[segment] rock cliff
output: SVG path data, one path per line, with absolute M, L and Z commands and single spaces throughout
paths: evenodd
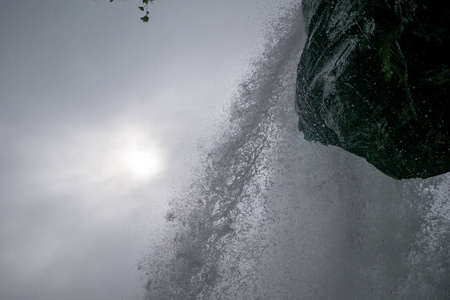
M 304 0 L 303 6 L 308 36 L 298 67 L 296 109 L 299 116 L 299 128 L 304 134 L 305 139 L 340 147 L 362 157 L 386 174 L 397 179 L 420 177 L 426 178 L 450 171 L 450 25 L 450 1 L 388 0 L 367 1 L 361 0 Z

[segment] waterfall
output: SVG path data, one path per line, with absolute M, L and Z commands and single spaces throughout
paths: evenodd
M 395 180 L 381 173 L 363 159 L 336 147 L 307 142 L 297 128 L 297 118 L 294 108 L 296 71 L 305 38 L 304 26 L 300 4 L 295 4 L 273 27 L 273 31 L 268 35 L 265 51 L 255 62 L 252 72 L 243 80 L 235 97 L 228 123 L 222 125 L 221 132 L 188 189 L 171 202 L 171 209 L 166 216 L 169 233 L 159 247 L 150 254 L 145 270 L 148 278 L 145 299 L 449 299 L 450 267 L 449 246 L 450 236 L 450 174 L 423 180 Z

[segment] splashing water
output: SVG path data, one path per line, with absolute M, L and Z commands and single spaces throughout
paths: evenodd
M 150 257 L 145 269 L 148 275 L 145 299 L 450 299 L 450 257 L 449 252 L 450 230 L 450 174 L 423 180 L 396 181 L 382 174 L 364 160 L 337 148 L 306 142 L 296 127 L 297 119 L 294 109 L 296 70 L 305 36 L 300 4 L 296 4 L 275 24 L 264 53 L 255 64 L 253 72 L 242 83 L 231 110 L 229 123 L 222 126 L 223 133 L 201 167 L 201 171 L 183 196 L 172 201 L 172 210 L 165 216 L 171 229 L 164 242 Z

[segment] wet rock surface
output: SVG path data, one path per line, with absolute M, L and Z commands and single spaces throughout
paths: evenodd
M 305 139 L 339 147 L 364 158 L 387 175 L 398 179 L 419 177 L 426 178 L 450 171 L 450 54 L 450 1 L 389 1 L 336 0 L 332 1 L 304 1 L 303 5 L 308 38 L 298 66 L 296 107 L 299 118 L 298 128 L 304 133 Z

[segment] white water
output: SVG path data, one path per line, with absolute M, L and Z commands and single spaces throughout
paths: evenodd
M 337 148 L 306 142 L 296 127 L 297 118 L 294 109 L 296 70 L 305 36 L 300 10 L 298 5 L 292 9 L 292 14 L 274 25 L 274 32 L 269 35 L 265 53 L 255 64 L 254 72 L 243 82 L 230 115 L 230 122 L 222 126 L 222 134 L 215 142 L 215 146 L 202 165 L 190 189 L 172 203 L 172 211 L 166 216 L 171 232 L 157 252 L 152 253 L 145 268 L 148 278 L 146 299 L 449 299 L 450 174 L 424 180 L 397 181 L 386 176 L 362 159 Z

